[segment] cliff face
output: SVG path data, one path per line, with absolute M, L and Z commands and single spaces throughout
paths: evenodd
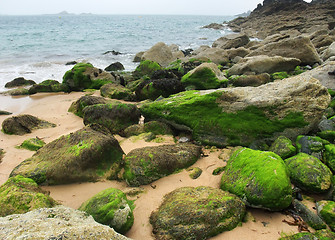
M 284 31 L 299 31 L 295 34 L 304 33 L 311 33 L 320 30 L 330 30 L 334 29 L 335 23 L 335 1 L 327 0 L 318 0 L 311 3 L 304 2 L 303 0 L 264 0 L 263 5 L 259 4 L 255 10 L 247 18 L 238 18 L 233 20 L 228 24 L 231 29 L 238 32 L 242 31 L 246 32 L 249 36 L 264 38 L 270 35 Z

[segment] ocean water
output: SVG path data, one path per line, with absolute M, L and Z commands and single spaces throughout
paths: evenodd
M 156 43 L 161 41 L 170 44 L 176 44 L 182 49 L 195 49 L 202 45 L 210 45 L 218 38 L 231 32 L 229 29 L 221 30 L 206 29 L 200 28 L 213 22 L 221 23 L 232 18 L 221 16 L 169 16 L 105 15 L 45 15 L 41 16 L 0 16 L 0 91 L 5 91 L 4 84 L 19 76 L 39 82 L 48 79 L 61 81 L 65 72 L 73 67 L 64 65 L 70 61 L 86 61 L 91 63 L 95 66 L 102 69 L 114 62 L 119 61 L 125 66 L 126 70 L 134 70 L 138 63 L 132 63 L 135 53 L 147 50 Z M 112 54 L 103 54 L 112 50 L 122 53 L 116 56 Z

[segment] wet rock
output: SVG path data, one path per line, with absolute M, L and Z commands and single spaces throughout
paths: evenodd
M 107 83 L 109 84 L 106 84 L 100 88 L 100 92 L 103 97 L 107 97 L 113 99 L 123 100 L 128 101 L 134 101 L 136 97 L 134 93 L 132 91 L 125 87 L 119 84 L 111 83 Z
M 280 238 L 279 240 L 321 240 L 325 239 L 330 240 L 335 238 L 335 233 L 334 233 L 329 230 L 320 230 L 313 233 L 306 232 L 302 233 L 298 233 L 293 235 Z
M 6 111 L 0 110 L 0 115 L 10 115 L 13 113 Z
M 20 148 L 22 148 L 32 151 L 36 151 L 43 147 L 46 143 L 41 139 L 40 139 L 37 137 L 33 138 L 31 138 L 24 141 L 20 146 Z
M 138 66 L 137 67 L 133 73 L 133 76 L 137 79 L 141 78 L 142 77 L 146 76 L 150 78 L 154 72 L 162 69 L 160 65 L 156 62 L 148 60 L 144 60 L 146 61 L 141 61 L 140 65 Z
M 58 81 L 54 80 L 46 80 L 38 84 L 33 85 L 30 89 L 29 87 L 29 94 L 34 94 L 40 92 L 69 92 L 69 89 L 67 85 L 59 83 Z
M 284 159 L 294 156 L 296 153 L 296 149 L 291 140 L 284 136 L 279 136 L 273 143 L 270 147 L 269 151 L 273 152 L 280 156 L 283 160 Z
M 71 112 L 80 117 L 83 117 L 83 109 L 87 106 L 89 106 L 99 104 L 104 104 L 108 103 L 108 101 L 102 97 L 94 96 L 81 96 L 77 101 L 73 102 L 68 110 L 70 112 Z
M 68 62 L 64 65 L 68 65 L 66 66 L 71 65 L 75 65 L 79 62 L 75 61 L 71 61 L 69 62 Z
M 208 187 L 199 187 L 195 188 L 191 187 L 182 187 L 166 195 L 163 202 L 159 208 L 151 214 L 150 221 L 153 226 L 153 232 L 156 239 L 206 239 L 217 234 L 234 229 L 242 220 L 245 213 L 245 207 L 241 200 L 234 195 L 221 190 Z
M 5 84 L 5 87 L 8 88 L 12 88 L 22 86 L 27 86 L 31 85 L 36 84 L 36 82 L 32 80 L 26 80 L 25 78 L 21 77 L 17 78 L 15 78 L 15 79 Z
M 103 70 L 107 71 L 111 71 L 109 72 L 116 71 L 120 71 L 125 70 L 125 69 L 122 63 L 118 62 L 116 62 L 111 64 Z

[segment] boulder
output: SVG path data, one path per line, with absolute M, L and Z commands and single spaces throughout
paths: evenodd
M 40 92 L 69 92 L 69 89 L 67 85 L 59 83 L 58 81 L 54 80 L 46 80 L 38 84 L 34 84 L 33 86 L 29 88 L 29 94 L 34 94 Z
M 133 202 L 128 200 L 125 194 L 121 190 L 113 188 L 109 188 L 100 192 L 82 204 L 78 209 L 87 213 L 93 217 L 95 221 L 102 224 L 107 225 L 114 229 L 117 232 L 124 234 L 132 227 L 134 220 L 133 212 L 132 211 L 134 207 Z
M 6 92 L 4 92 L 5 95 L 16 96 L 23 96 L 31 94 L 29 93 L 29 89 L 28 89 L 24 87 L 17 87 L 19 88 L 15 88 L 10 90 Z
M 333 42 L 324 52 L 321 57 L 323 57 L 321 58 L 325 61 L 330 58 L 330 57 L 335 56 L 335 41 L 333 41 Z
M 162 42 L 160 42 L 156 44 L 144 53 L 141 60 L 150 60 L 156 62 L 162 66 L 164 67 L 168 66 L 169 63 L 177 59 L 173 55 L 173 53 L 170 47 L 164 43 Z
M 88 106 L 100 104 L 107 104 L 108 102 L 107 100 L 102 97 L 94 96 L 82 96 L 76 101 L 72 103 L 68 110 L 70 112 L 71 112 L 80 117 L 83 117 L 83 109 Z
M 167 240 L 178 239 L 207 239 L 220 233 L 234 229 L 242 220 L 245 214 L 245 207 L 242 201 L 236 196 L 221 190 L 208 187 L 184 187 L 175 190 L 165 196 L 163 201 L 159 208 L 151 214 L 150 221 L 153 227 L 153 232 L 156 239 L 163 239 Z
M 247 72 L 253 72 L 257 74 L 264 73 L 273 73 L 283 71 L 290 71 L 294 70 L 296 66 L 297 66 L 301 63 L 299 59 L 293 58 L 287 58 L 279 56 L 275 56 L 271 57 L 270 56 L 260 55 L 262 56 L 246 57 L 239 61 L 232 67 L 228 70 L 229 75 L 241 75 Z
M 335 173 L 335 145 L 333 144 L 329 144 L 324 146 L 323 159 L 322 159 L 327 166 Z
M 115 179 L 121 168 L 123 152 L 117 140 L 112 135 L 106 134 L 86 127 L 68 135 L 65 135 L 49 143 L 35 153 L 32 157 L 25 160 L 20 164 L 11 172 L 10 176 L 20 175 L 31 178 L 39 184 L 47 184 L 51 185 L 62 184 L 85 181 L 96 181 L 100 179 Z
M 232 193 L 238 196 L 248 205 L 253 207 L 262 208 L 274 211 L 279 211 L 288 207 L 292 201 L 292 192 L 290 178 L 284 162 L 279 156 L 274 153 L 249 149 L 247 148 L 241 148 L 236 150 L 231 156 L 227 164 L 221 180 L 221 189 Z
M 307 136 L 299 135 L 296 140 L 296 144 L 298 152 L 300 152 L 308 154 L 313 156 L 319 159 L 320 161 L 322 158 L 322 153 L 323 153 L 325 149 L 325 145 L 329 144 L 329 142 L 328 141 L 316 136 Z
M 270 82 L 271 78 L 269 74 L 267 73 L 261 73 L 263 74 L 253 75 L 254 74 L 248 75 L 243 75 L 236 78 L 234 78 L 232 82 L 233 86 L 239 87 L 252 86 L 256 87 L 267 83 Z
M 328 72 L 333 72 L 335 69 L 335 61 L 329 61 L 309 71 L 302 73 L 302 76 L 307 77 L 313 77 L 319 80 L 323 86 L 324 85 L 326 88 L 330 89 L 334 89 L 335 91 L 335 80 L 334 82 L 335 76 L 333 75 L 329 75 Z
M 331 201 L 327 201 L 323 200 L 316 203 L 317 207 L 317 211 L 319 215 L 325 221 L 332 231 L 334 231 L 335 229 L 335 202 Z
M 141 78 L 145 76 L 149 77 L 150 78 L 154 72 L 162 69 L 160 65 L 156 62 L 149 60 L 143 60 L 145 61 L 141 61 L 141 63 L 136 68 L 134 72 L 133 71 L 133 76 L 137 79 Z
M 134 101 L 135 99 L 135 95 L 132 91 L 125 87 L 119 84 L 112 83 L 108 83 L 101 87 L 100 90 L 101 96 L 106 97 L 113 99 L 123 100 L 128 101 Z
M 300 60 L 302 65 L 313 65 L 321 62 L 320 58 L 314 46 L 311 41 L 308 37 L 299 36 L 299 37 L 285 39 L 277 42 L 267 44 L 263 46 L 258 48 L 250 53 L 247 57 L 263 55 L 266 55 L 271 57 L 276 56 L 281 56 L 287 58 L 295 58 Z
M 32 179 L 23 177 L 18 175 L 18 176 L 10 178 L 0 187 L 0 217 L 4 217 L 9 215 L 26 213 L 35 209 L 44 208 L 50 208 L 56 206 L 56 201 L 51 198 L 48 193 L 42 190 Z
M 332 173 L 330 169 L 318 159 L 310 155 L 303 153 L 296 154 L 297 155 L 284 160 L 287 166 L 292 183 L 299 188 L 309 193 L 323 193 L 329 190 L 331 186 L 332 182 Z
M 107 72 L 105 72 L 100 69 L 95 68 L 92 64 L 88 63 L 77 63 L 71 70 L 67 71 L 63 77 L 63 83 L 72 91 L 81 91 L 85 89 L 100 89 L 100 87 L 107 83 L 116 82 L 116 80 L 114 76 Z
M 106 104 L 91 105 L 84 108 L 83 113 L 84 114 L 83 119 L 85 125 L 92 124 L 98 124 L 104 127 L 109 130 L 113 134 L 122 134 L 123 130 L 132 125 L 138 123 L 141 116 L 140 112 L 136 105 L 132 104 L 122 103 L 118 101 L 113 101 L 113 102 Z
M 235 34 L 230 34 L 222 37 L 216 40 L 212 45 L 212 47 L 214 47 L 224 49 L 228 49 L 241 47 L 247 45 L 249 42 L 250 41 L 248 36 L 246 34 L 242 34 L 239 33 Z
M 130 137 L 135 135 L 139 135 L 143 133 L 148 133 L 150 132 L 156 135 L 173 135 L 173 131 L 169 125 L 165 123 L 158 121 L 150 121 L 144 124 L 137 124 L 130 126 L 124 130 L 124 133 L 125 137 Z
M 237 57 L 241 57 L 243 58 L 249 54 L 250 52 L 250 50 L 245 48 L 246 47 L 241 47 L 237 48 L 234 48 L 227 50 L 226 51 L 228 55 L 228 57 L 231 61 L 232 60 Z
M 129 186 L 139 186 L 148 184 L 163 177 L 171 174 L 180 169 L 186 168 L 196 162 L 200 157 L 202 147 L 186 143 L 184 144 L 166 145 L 151 147 L 147 147 L 135 149 L 128 153 L 125 158 L 124 178 Z
M 216 64 L 212 63 L 204 63 L 192 70 L 182 77 L 181 82 L 186 88 L 199 90 L 212 89 L 218 88 L 222 86 L 228 82 L 224 75 L 218 68 Z
M 210 61 L 216 64 L 226 65 L 229 62 L 229 58 L 227 53 L 226 50 L 217 48 L 206 48 L 205 50 L 201 51 L 197 54 L 192 56 L 193 58 L 198 59 L 204 61 Z
M 10 115 L 13 113 L 6 111 L 0 110 L 0 116 L 3 115 Z
M 274 141 L 278 136 L 283 135 L 291 139 L 295 139 L 298 135 L 308 132 L 316 128 L 322 117 L 323 113 L 330 103 L 330 97 L 326 88 L 321 85 L 319 81 L 313 78 L 302 77 L 299 75 L 294 77 L 256 87 L 227 88 L 223 89 L 202 91 L 189 91 L 180 93 L 168 98 L 153 102 L 144 104 L 141 108 L 142 115 L 148 120 L 152 120 L 165 119 L 180 125 L 184 125 L 193 130 L 193 138 L 205 144 L 220 146 L 235 145 L 239 145 L 248 146 L 257 140 L 269 140 Z
M 319 230 L 313 233 L 307 232 L 299 233 L 289 236 L 282 237 L 279 239 L 277 240 L 328 240 L 335 239 L 335 233 L 329 230 L 328 230 L 322 229 L 324 230 Z
M 285 159 L 291 157 L 295 155 L 297 150 L 296 149 L 291 140 L 284 136 L 279 136 L 273 143 L 270 147 L 269 151 L 276 153 L 278 155 L 283 159 Z
M 112 72 L 115 71 L 120 71 L 125 70 L 125 69 L 122 63 L 118 62 L 116 62 L 111 64 L 103 70 L 108 71 Z
M 146 52 L 142 51 L 140 52 L 138 52 L 135 56 L 133 60 L 133 62 L 141 62 L 142 60 L 143 54 Z
M 44 208 L 36 210 L 23 214 L 11 215 L 0 219 L 0 239 L 79 239 L 83 240 L 100 239 L 127 240 L 131 240 L 117 233 L 110 227 L 95 222 L 93 218 L 86 213 L 81 211 L 75 210 L 71 208 L 63 206 L 58 206 L 53 208 Z
M 6 89 L 7 88 L 11 88 L 23 86 L 27 86 L 31 85 L 36 84 L 36 82 L 32 80 L 26 80 L 25 78 L 21 77 L 17 78 L 15 78 L 15 79 L 5 84 Z
M 33 138 L 31 138 L 24 141 L 20 146 L 20 148 L 26 149 L 32 151 L 36 151 L 43 147 L 46 143 L 41 139 L 37 137 Z
M 2 122 L 2 129 L 4 133 L 8 134 L 19 135 L 23 135 L 27 133 L 31 133 L 34 130 L 44 128 L 56 127 L 56 125 L 47 121 L 42 120 L 37 118 L 37 117 L 31 115 L 23 114 L 25 115 L 20 115 L 11 117 L 6 119 Z

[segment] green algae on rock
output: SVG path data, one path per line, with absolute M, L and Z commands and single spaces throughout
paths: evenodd
M 45 192 L 30 178 L 25 178 L 19 175 L 8 179 L 0 188 L 0 216 L 3 217 L 9 215 L 16 214 L 20 214 L 28 212 L 34 209 L 45 208 L 50 208 L 56 205 L 56 202 Z
M 281 157 L 283 159 L 293 156 L 296 154 L 296 149 L 293 145 L 292 141 L 286 137 L 284 136 L 279 136 L 274 142 L 271 146 L 269 150 L 275 153 Z
M 335 229 L 335 202 L 333 201 L 326 201 L 325 200 L 317 202 L 317 211 L 318 213 L 321 217 L 327 224 L 331 229 L 333 232 Z
M 130 186 L 139 186 L 148 184 L 165 176 L 169 175 L 180 169 L 187 168 L 198 160 L 201 154 L 201 147 L 192 144 L 184 143 L 182 144 L 166 145 L 151 147 L 147 147 L 135 149 L 128 153 L 125 158 L 125 169 L 123 177 Z
M 25 160 L 14 169 L 10 175 L 13 176 L 20 175 L 31 178 L 39 184 L 48 184 L 50 185 L 63 184 L 84 181 L 95 181 L 101 179 L 115 179 L 123 164 L 122 160 L 123 152 L 117 140 L 111 135 L 86 127 L 68 135 L 65 135 L 49 143 L 35 153 L 32 157 Z
M 221 179 L 221 189 L 228 191 L 238 196 L 248 205 L 253 207 L 262 208 L 275 211 L 287 208 L 292 203 L 292 193 L 291 184 L 286 166 L 283 160 L 277 155 L 271 152 L 259 151 L 246 148 L 240 148 L 235 151 L 230 158 Z
M 135 94 L 129 89 L 119 84 L 112 83 L 108 83 L 101 87 L 100 90 L 101 96 L 106 97 L 113 99 L 116 99 L 128 101 L 134 101 L 135 99 Z
M 105 104 L 109 102 L 102 97 L 94 96 L 81 96 L 77 101 L 73 102 L 68 110 L 70 112 L 71 112 L 80 117 L 83 117 L 83 109 L 87 106 L 99 104 Z
M 122 134 L 122 131 L 128 127 L 139 122 L 141 114 L 139 110 L 136 105 L 132 104 L 123 103 L 118 101 L 114 101 L 107 104 L 99 104 L 87 106 L 83 111 L 84 116 L 83 119 L 85 125 L 92 124 L 98 124 L 108 129 L 111 133 L 115 133 Z
M 27 133 L 31 133 L 33 129 L 34 130 L 36 129 L 45 128 L 56 127 L 56 125 L 47 121 L 42 120 L 37 118 L 37 117 L 31 115 L 23 114 L 25 115 L 20 115 L 11 117 L 4 120 L 2 124 L 2 131 L 7 134 L 19 135 L 23 135 Z
M 133 202 L 128 200 L 125 194 L 120 190 L 112 188 L 109 188 L 97 194 L 85 202 L 80 206 L 79 210 L 84 211 L 91 215 L 97 222 L 109 226 L 118 232 L 124 234 L 132 227 L 134 220 L 133 212 L 132 211 L 134 207 Z
M 45 144 L 46 143 L 42 140 L 36 137 L 35 138 L 31 138 L 24 141 L 19 147 L 22 148 L 32 151 L 36 151 L 43 147 Z
M 203 172 L 201 168 L 197 167 L 191 167 L 186 170 L 190 173 L 189 174 L 190 178 L 192 179 L 196 179 L 200 177 L 202 173 Z
M 184 187 L 175 190 L 164 197 L 164 201 L 158 209 L 151 214 L 150 221 L 153 226 L 153 232 L 157 240 L 166 240 L 179 239 L 177 240 L 195 239 L 202 240 L 216 235 L 220 233 L 234 229 L 242 220 L 245 214 L 245 206 L 241 200 L 234 195 L 227 192 L 209 187 Z
M 325 163 L 332 171 L 333 172 L 335 172 L 335 145 L 333 144 L 327 144 L 329 145 L 325 145 L 325 151 L 323 155 L 323 159 Z
M 59 81 L 53 80 L 46 80 L 38 84 L 36 84 L 29 88 L 29 94 L 34 94 L 40 92 L 69 92 L 69 89 L 67 85 L 57 82 Z
M 279 239 L 280 240 L 331 240 L 335 239 L 335 233 L 329 230 L 322 229 L 324 230 L 319 230 L 313 233 L 308 232 L 302 233 L 298 233 L 290 236 L 286 236 Z
M 143 60 L 145 61 L 141 61 L 139 66 L 137 66 L 137 67 L 133 73 L 133 76 L 138 79 L 145 76 L 151 77 L 151 76 L 155 71 L 160 70 L 162 69 L 160 65 L 156 62 L 148 60 Z

